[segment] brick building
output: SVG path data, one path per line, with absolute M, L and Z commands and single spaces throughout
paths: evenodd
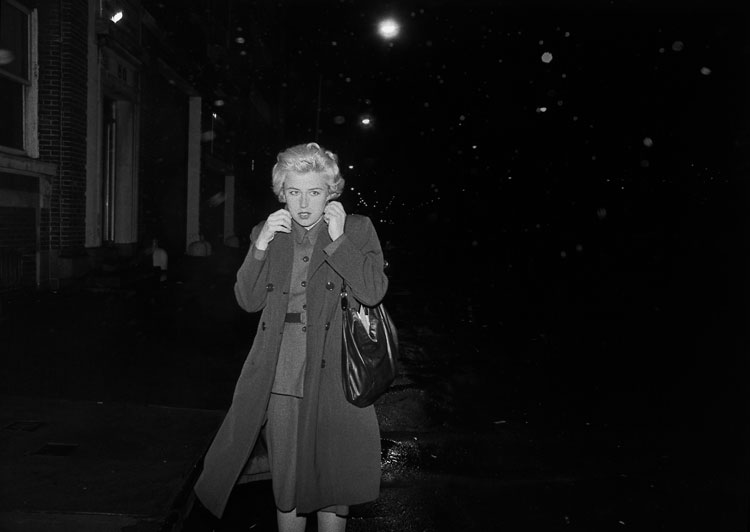
M 56 287 L 97 267 L 109 257 L 132 258 L 155 237 L 172 253 L 182 253 L 200 234 L 201 174 L 221 175 L 229 188 L 233 187 L 232 165 L 206 153 L 202 125 L 211 120 L 211 111 L 198 89 L 187 78 L 190 67 L 164 37 L 154 19 L 137 0 L 0 0 L 0 292 L 18 287 Z M 224 213 L 223 237 L 232 236 L 232 211 Z M 231 197 L 234 191 L 227 189 L 224 196 Z

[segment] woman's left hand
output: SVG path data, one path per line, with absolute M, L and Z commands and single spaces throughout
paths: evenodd
M 328 231 L 332 240 L 335 240 L 343 234 L 346 216 L 346 213 L 341 203 L 337 201 L 332 201 L 324 208 L 324 220 L 328 225 Z

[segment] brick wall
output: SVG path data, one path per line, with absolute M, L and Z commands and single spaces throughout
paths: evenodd
M 86 144 L 87 39 L 88 15 L 87 0 L 38 0 L 39 14 L 39 132 L 40 158 L 58 164 L 58 176 L 53 180 L 49 207 L 41 210 L 40 245 L 42 249 L 54 249 L 83 247 L 85 242 Z

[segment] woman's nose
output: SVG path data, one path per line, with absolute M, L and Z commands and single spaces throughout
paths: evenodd
M 302 194 L 301 197 L 300 202 L 300 206 L 304 208 L 305 207 L 307 207 L 308 203 L 308 199 L 306 194 Z

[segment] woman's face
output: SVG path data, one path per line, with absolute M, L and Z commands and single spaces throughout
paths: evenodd
M 287 208 L 295 221 L 304 227 L 309 227 L 319 220 L 323 213 L 327 203 L 329 189 L 327 179 L 323 174 L 311 172 L 302 174 L 292 173 L 287 174 L 284 184 L 283 193 Z

